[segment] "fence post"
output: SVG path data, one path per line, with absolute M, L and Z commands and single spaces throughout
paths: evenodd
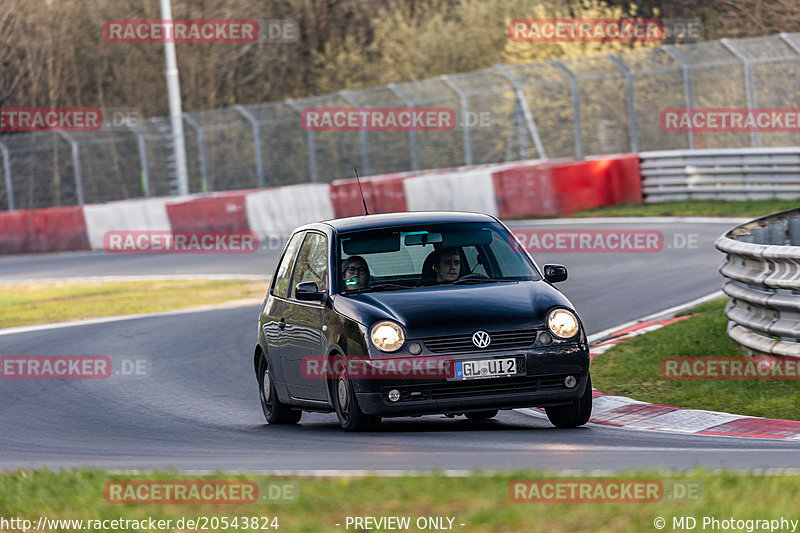
M 371 174 L 370 169 L 370 164 L 368 140 L 367 131 L 364 129 L 360 129 L 359 134 L 362 156 L 362 175 L 367 176 Z M 350 91 L 345 90 L 338 92 L 349 104 L 356 108 L 360 107 L 360 104 Z
M 744 63 L 744 77 L 746 93 L 746 97 L 748 110 L 755 109 L 755 99 L 752 75 L 752 64 L 749 58 L 743 53 L 728 39 L 721 39 L 720 43 Z M 759 146 L 758 133 L 757 129 L 751 132 L 751 146 L 755 148 Z
M 551 63 L 567 75 L 570 81 L 574 123 L 574 132 L 576 151 L 576 159 L 580 160 L 584 160 L 584 151 L 580 107 L 580 103 L 577 78 L 574 73 L 567 68 L 560 60 L 551 60 Z
M 317 168 L 315 154 L 315 145 L 313 131 L 307 129 L 306 134 L 309 159 L 310 181 L 315 184 L 318 180 Z M 284 102 L 290 106 L 302 117 L 302 108 L 292 99 L 288 99 Z
M 183 116 L 187 123 L 194 128 L 197 134 L 199 155 L 201 168 L 201 191 L 205 193 L 209 191 L 208 180 L 208 173 L 206 155 L 206 151 L 204 135 L 204 128 L 192 117 L 188 114 L 184 112 Z
M 139 154 L 141 171 L 141 178 L 144 196 L 149 198 L 151 194 L 150 187 L 145 137 L 143 131 L 137 127 L 129 124 L 129 128 L 133 131 L 137 138 L 137 142 Z
M 471 147 L 469 122 L 467 119 L 467 115 L 469 108 L 469 103 L 467 94 L 447 75 L 444 75 L 439 77 L 445 84 L 459 96 L 462 115 L 462 124 L 463 138 L 465 157 L 465 165 L 469 166 L 472 165 L 472 151 Z
M 76 191 L 78 205 L 84 205 L 84 195 L 82 179 L 82 173 L 78 142 L 70 135 L 64 131 L 57 132 L 66 140 L 70 143 L 73 161 Z
M 419 170 L 419 155 L 416 132 L 412 127 L 409 131 L 409 135 L 410 153 L 412 166 L 412 170 L 416 171 Z M 400 99 L 410 108 L 414 107 L 413 101 L 406 96 L 396 84 L 390 83 L 387 87 L 394 95 Z
M 694 109 L 693 98 L 693 88 L 689 63 L 685 60 L 673 46 L 669 45 L 666 45 L 659 48 L 672 59 L 681 65 L 684 88 L 685 101 L 687 109 Z M 695 149 L 695 134 L 690 128 L 688 133 L 689 145 L 689 149 Z
M 522 110 L 526 124 L 537 151 L 540 159 L 546 159 L 546 154 L 530 109 L 524 96 L 520 82 L 505 65 L 498 64 L 494 66 L 506 80 L 507 79 L 512 86 L 514 90 L 517 102 Z
M 3 157 L 4 173 L 8 204 L 8 211 L 15 211 L 15 203 L 12 178 L 11 173 L 10 155 L 7 147 L 0 141 L 0 151 L 2 151 Z
M 605 55 L 621 70 L 625 78 L 626 92 L 630 137 L 631 152 L 639 153 L 638 128 L 636 118 L 634 100 L 634 92 L 631 71 L 619 58 L 612 54 Z
M 254 115 L 241 105 L 237 105 L 233 107 L 251 124 L 254 146 L 254 151 L 256 167 L 258 188 L 265 188 L 265 173 L 261 149 L 261 139 L 258 121 Z

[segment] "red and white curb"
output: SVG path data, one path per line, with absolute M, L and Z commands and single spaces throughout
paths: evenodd
M 761 438 L 791 440 L 800 440 L 800 421 L 761 418 L 710 411 L 690 409 L 666 405 L 651 404 L 625 397 L 605 394 L 595 389 L 593 393 L 593 403 L 591 423 L 627 429 L 652 430 L 689 434 Z M 620 330 L 610 335 L 611 339 L 590 347 L 590 358 L 598 356 L 613 346 L 627 339 L 690 317 L 682 316 L 664 320 L 646 321 Z

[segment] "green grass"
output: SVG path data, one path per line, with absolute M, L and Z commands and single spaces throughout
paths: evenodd
M 706 303 L 684 313 L 698 315 L 651 332 L 626 340 L 593 359 L 591 366 L 593 384 L 598 390 L 610 394 L 627 396 L 646 402 L 717 411 L 753 416 L 796 420 L 800 419 L 800 388 L 797 381 L 732 380 L 666 380 L 661 377 L 659 363 L 662 358 L 677 356 L 743 356 L 727 335 L 726 330 L 727 318 L 722 314 L 727 298 Z
M 800 200 L 757 200 L 735 201 L 697 200 L 688 200 L 686 201 L 671 201 L 654 204 L 630 205 L 619 205 L 585 210 L 568 215 L 568 217 L 615 217 L 630 216 L 634 217 L 677 216 L 743 217 L 748 218 L 754 218 L 798 207 L 800 206 Z
M 164 311 L 213 304 L 242 299 L 263 298 L 267 287 L 267 281 L 223 280 L 171 280 L 165 281 L 87 282 L 44 282 L 3 285 L 0 291 L 0 328 L 109 316 Z
M 612 531 L 616 533 L 652 531 L 655 517 L 664 517 L 668 524 L 665 530 L 672 531 L 672 516 L 694 516 L 700 527 L 703 516 L 746 519 L 800 518 L 795 514 L 800 477 L 787 475 L 765 476 L 741 473 L 698 470 L 668 475 L 655 470 L 637 470 L 606 477 L 621 480 L 637 479 L 700 485 L 702 490 L 698 497 L 679 502 L 623 503 L 517 503 L 509 498 L 509 484 L 514 480 L 558 478 L 545 472 L 524 471 L 454 478 L 439 475 L 351 478 L 292 478 L 298 485 L 298 497 L 295 503 L 235 505 L 185 504 L 109 504 L 104 500 L 103 485 L 110 480 L 145 479 L 194 479 L 171 472 L 158 472 L 141 475 L 111 474 L 96 470 L 67 471 L 58 473 L 42 470 L 12 472 L 0 476 L 0 517 L 20 516 L 36 521 L 40 515 L 52 519 L 173 519 L 202 516 L 256 516 L 279 517 L 279 532 L 347 531 L 345 521 L 347 516 L 410 516 L 414 520 L 421 516 L 455 517 L 454 531 L 479 532 Z M 263 483 L 277 479 L 253 475 L 231 476 L 220 473 L 202 479 L 248 479 Z

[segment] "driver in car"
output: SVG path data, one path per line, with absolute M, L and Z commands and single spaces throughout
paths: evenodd
M 457 248 L 445 248 L 438 251 L 438 254 L 434 256 L 433 268 L 436 273 L 436 277 L 437 283 L 452 283 L 458 279 L 461 271 L 461 263 L 460 254 Z
M 369 285 L 369 280 L 370 276 L 368 264 L 364 258 L 357 255 L 346 258 L 342 263 L 342 278 L 346 290 L 351 290 L 367 288 Z

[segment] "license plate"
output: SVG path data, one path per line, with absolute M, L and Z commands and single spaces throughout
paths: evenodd
M 454 379 L 459 380 L 510 376 L 520 372 L 517 366 L 517 362 L 516 358 L 505 358 L 501 359 L 476 360 L 468 361 L 459 361 L 455 363 Z

